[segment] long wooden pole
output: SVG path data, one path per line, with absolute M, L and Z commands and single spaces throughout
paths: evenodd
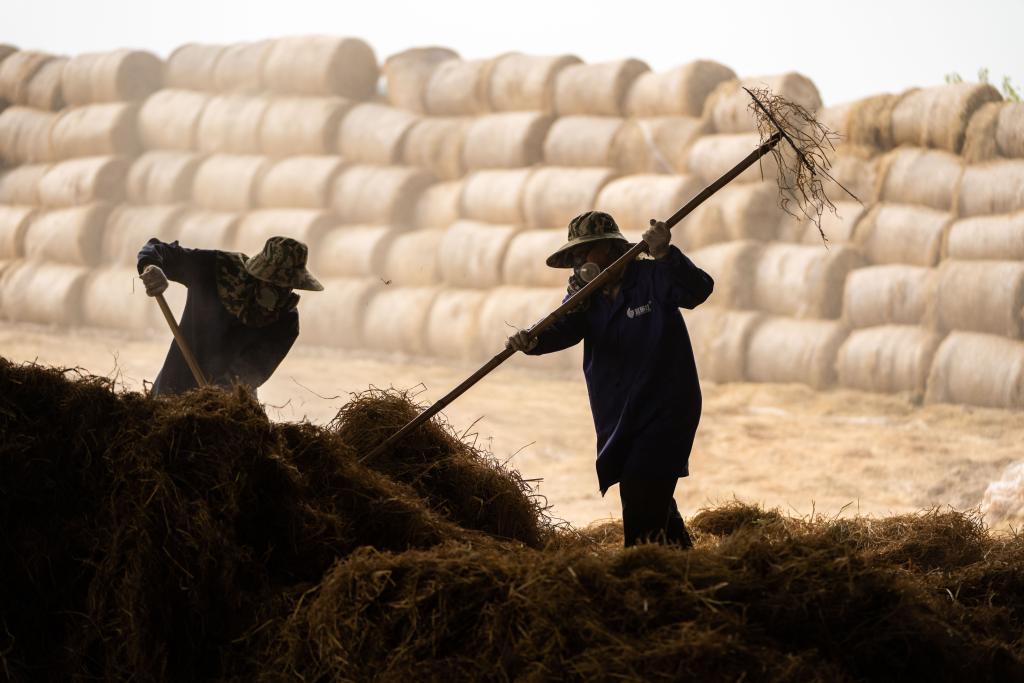
M 529 328 L 528 333 L 531 338 L 535 337 L 561 318 L 618 275 L 621 270 L 641 253 L 647 250 L 647 243 L 641 240 L 579 291 L 574 294 L 546 317 Z M 472 386 L 515 353 L 515 349 L 507 348 L 494 357 L 455 388 L 359 460 L 362 461 L 373 457 L 442 410 Z M 783 137 L 782 132 L 777 132 L 735 166 L 705 188 L 666 221 L 666 226 L 671 229 L 698 206 L 769 152 Z
M 162 294 L 156 294 L 155 298 L 187 363 L 199 387 L 206 387 L 209 383 L 189 347 L 176 321 L 172 312 Z

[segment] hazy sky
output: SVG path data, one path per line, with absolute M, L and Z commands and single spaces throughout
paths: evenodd
M 0 42 L 65 54 L 129 47 L 145 48 L 165 57 L 177 46 L 187 42 L 233 42 L 307 33 L 359 36 L 370 43 L 380 59 L 408 47 L 431 44 L 451 47 L 468 59 L 514 50 L 536 54 L 573 53 L 590 62 L 637 56 L 658 71 L 699 58 L 716 60 L 747 76 L 773 74 L 791 70 L 802 72 L 816 83 L 827 105 L 873 94 L 941 83 L 945 74 L 955 70 L 971 80 L 985 66 L 998 86 L 1005 74 L 1019 87 L 1024 84 L 1024 0 L 868 0 L 837 2 L 802 0 L 771 2 L 711 0 L 700 2 L 637 0 L 513 0 L 505 2 L 430 0 L 361 0 L 357 2 L 294 0 L 267 2 L 232 0 L 0 0 Z

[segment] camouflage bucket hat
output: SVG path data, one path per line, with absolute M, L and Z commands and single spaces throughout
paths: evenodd
M 251 275 L 261 280 L 280 286 L 303 290 L 322 291 L 324 286 L 306 269 L 308 250 L 305 244 L 291 238 L 276 236 L 268 239 L 262 251 L 245 262 L 245 269 Z
M 614 239 L 628 242 L 619 229 L 612 216 L 604 212 L 590 211 L 575 217 L 570 223 L 568 229 L 568 241 L 546 259 L 546 263 L 549 267 L 558 268 L 572 268 L 570 252 L 578 245 L 605 239 Z

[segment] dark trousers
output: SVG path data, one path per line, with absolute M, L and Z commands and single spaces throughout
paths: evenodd
M 653 542 L 676 545 L 686 548 L 692 547 L 692 543 L 673 497 L 677 481 L 676 477 L 665 479 L 632 479 L 620 482 L 619 487 L 622 510 L 625 546 L 629 547 L 642 542 Z

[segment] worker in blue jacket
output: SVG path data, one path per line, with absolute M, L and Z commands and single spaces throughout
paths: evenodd
M 619 278 L 534 338 L 523 330 L 509 338 L 507 346 L 531 355 L 555 352 L 584 341 L 584 370 L 597 436 L 597 473 L 602 496 L 613 484 L 619 484 L 626 547 L 648 540 L 690 547 L 692 543 L 673 497 L 678 478 L 688 476 L 688 460 L 701 412 L 701 395 L 693 352 L 680 307 L 692 309 L 710 297 L 714 280 L 670 243 L 671 234 L 664 223 L 653 221 L 643 236 L 650 256 L 627 264 Z M 601 212 L 587 212 L 570 221 L 568 241 L 545 261 L 549 267 L 575 269 L 569 281 L 567 298 L 632 247 L 619 230 L 611 215 Z

